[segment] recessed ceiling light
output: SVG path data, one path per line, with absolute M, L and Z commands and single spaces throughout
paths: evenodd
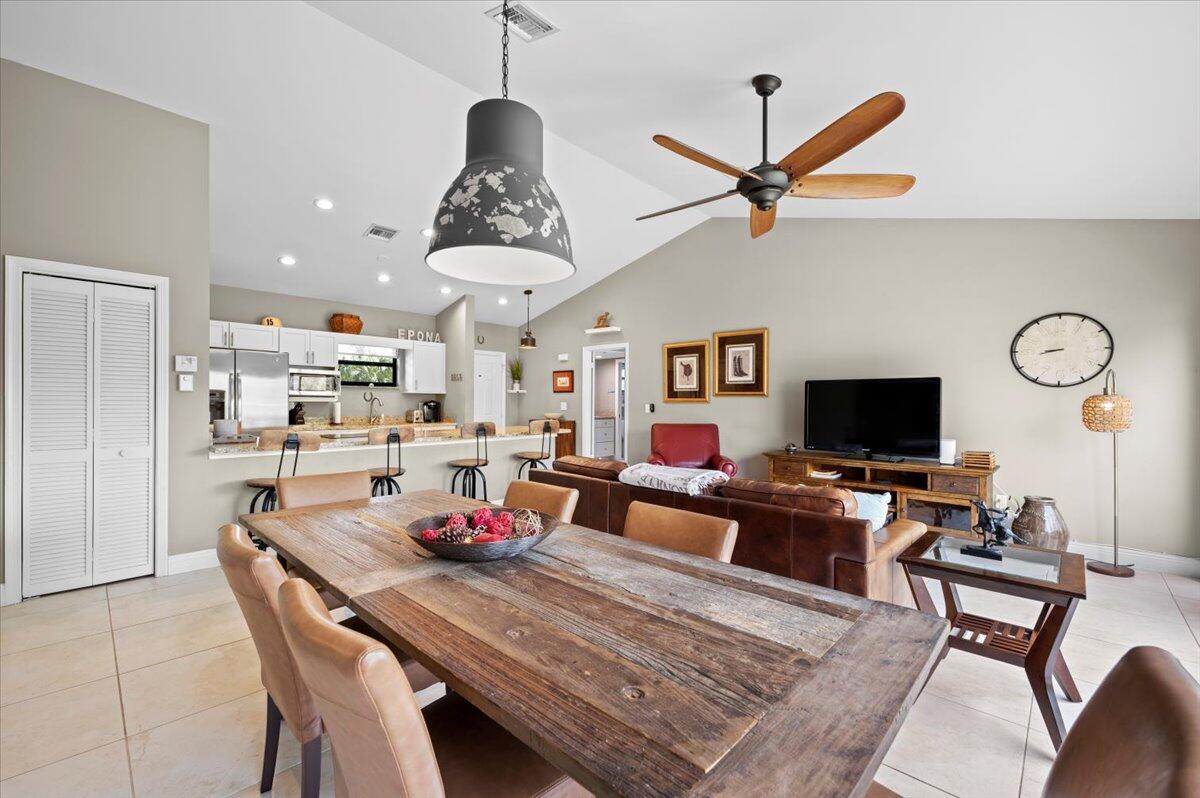
M 386 273 L 381 273 L 377 275 L 377 280 L 381 283 L 386 283 L 390 281 L 390 275 Z
M 297 261 L 295 257 L 291 255 L 283 255 L 279 257 L 278 261 L 281 265 L 289 267 L 296 265 Z
M 314 205 L 319 209 L 323 211 L 328 211 L 333 209 L 334 203 L 328 198 L 321 197 L 314 200 Z
M 432 228 L 425 228 L 420 231 L 421 235 L 428 238 L 432 237 L 434 232 Z
M 448 286 L 442 286 L 440 289 L 440 293 L 443 294 L 450 294 L 452 289 Z
M 497 302 L 501 305 L 505 305 L 508 303 L 508 299 L 505 297 L 500 297 Z

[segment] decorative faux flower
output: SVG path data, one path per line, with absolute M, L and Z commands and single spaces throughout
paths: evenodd
M 422 540 L 427 541 L 432 541 L 438 538 L 439 530 L 432 528 L 424 530 L 421 534 Z
M 449 516 L 446 522 L 446 526 L 451 528 L 458 527 L 463 527 L 467 526 L 467 518 L 461 513 L 454 513 Z
M 492 520 L 493 514 L 490 508 L 482 507 L 475 510 L 472 516 L 471 523 L 471 527 L 478 527 L 483 526 Z

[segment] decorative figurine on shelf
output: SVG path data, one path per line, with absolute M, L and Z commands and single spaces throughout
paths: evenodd
M 784 448 L 784 451 L 789 455 L 794 455 L 799 451 L 799 447 L 793 442 L 788 442 Z
M 984 542 L 980 545 L 973 545 L 963 546 L 961 550 L 964 554 L 994 560 L 1002 560 L 1003 556 L 999 549 L 1006 545 L 1012 536 L 1010 530 L 1004 525 L 1007 518 L 1007 510 L 988 508 L 981 500 L 971 500 L 978 512 L 978 520 L 972 529 L 982 534 Z
M 259 323 L 263 326 L 272 327 L 282 327 L 282 322 L 280 318 L 271 316 L 266 316 L 261 319 Z
M 611 326 L 611 313 L 606 311 L 600 314 L 596 319 L 595 328 L 605 328 Z

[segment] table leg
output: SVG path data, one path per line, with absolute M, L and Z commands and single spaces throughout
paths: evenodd
M 1079 600 L 1072 598 L 1066 606 L 1053 605 L 1050 609 L 1025 660 L 1024 667 L 1036 701 L 1056 751 L 1061 747 L 1065 734 L 1065 727 L 1053 685 L 1053 679 L 1057 670 L 1057 663 L 1061 661 L 1060 646 Z
M 1055 661 L 1054 668 L 1054 678 L 1061 686 L 1069 701 L 1077 703 L 1083 700 L 1081 695 L 1075 683 L 1066 663 L 1063 655 L 1060 650 Z
M 921 612 L 929 614 L 937 615 L 937 609 L 933 602 L 923 578 L 910 573 L 907 567 L 905 567 L 905 574 L 910 586 L 917 607 Z
M 954 583 L 946 581 L 942 581 L 942 586 L 945 603 L 945 617 L 953 624 L 958 615 L 962 614 L 962 607 L 961 600 L 958 594 L 957 587 Z

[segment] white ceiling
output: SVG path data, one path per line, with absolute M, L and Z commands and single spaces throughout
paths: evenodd
M 771 157 L 775 160 L 849 108 L 881 90 L 904 93 L 909 108 L 892 126 L 823 171 L 896 171 L 918 175 L 917 187 L 904 198 L 870 201 L 784 200 L 783 215 L 814 217 L 1200 218 L 1200 3 L 1038 3 L 564 2 L 532 0 L 563 31 L 531 45 L 513 37 L 511 97 L 533 104 L 546 121 L 546 173 L 565 209 L 580 270 L 574 278 L 534 290 L 534 313 L 542 312 L 712 215 L 743 216 L 746 204 L 737 198 L 637 224 L 633 216 L 726 189 L 726 178 L 654 146 L 649 136 L 661 131 L 737 164 L 759 161 L 759 106 L 746 81 L 756 72 L 775 72 L 785 83 L 772 102 Z M 0 3 L 0 55 L 206 122 L 211 126 L 212 277 L 218 283 L 432 313 L 466 290 L 476 294 L 479 320 L 512 324 L 523 320 L 519 290 L 446 282 L 423 265 L 426 240 L 418 234 L 462 163 L 465 111 L 475 100 L 498 93 L 498 27 L 482 14 L 500 0 L 450 2 L 5 2 Z M 400 228 L 397 240 L 385 245 L 360 237 L 371 221 Z M 322 214 L 310 204 L 317 195 L 334 199 L 336 210 Z M 285 251 L 300 259 L 290 270 L 275 261 Z M 391 284 L 375 282 L 379 271 L 392 273 Z

